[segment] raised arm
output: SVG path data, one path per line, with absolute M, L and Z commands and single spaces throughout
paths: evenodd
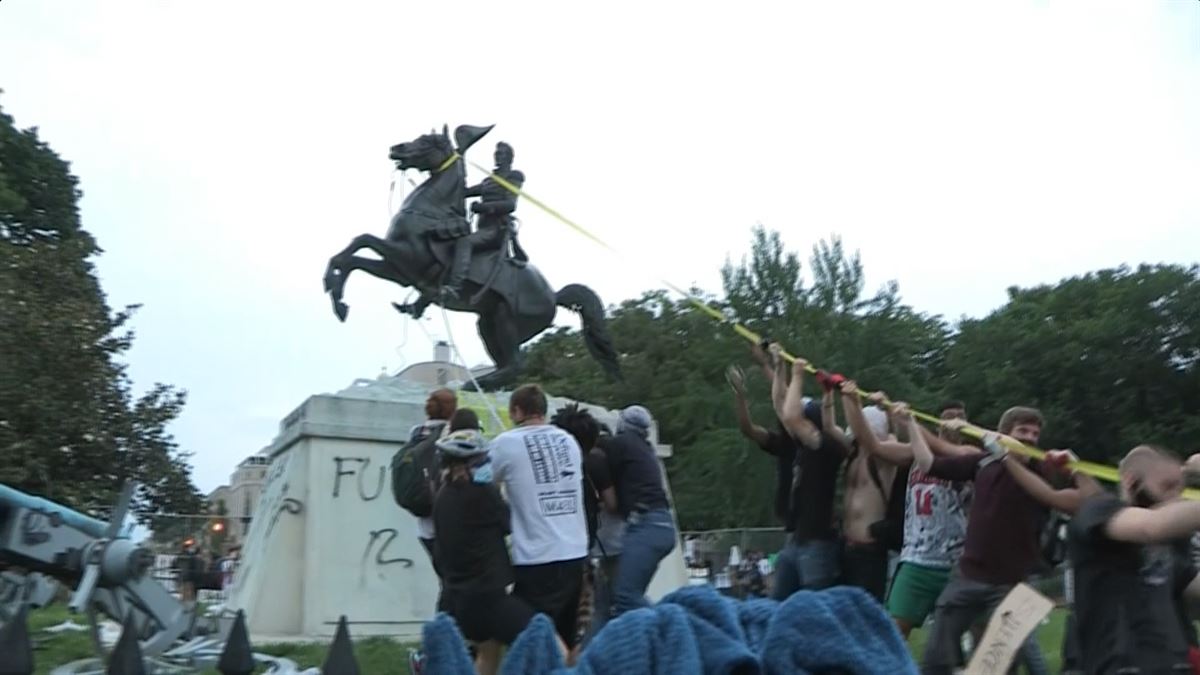
M 981 452 L 977 447 L 952 443 L 931 432 L 924 427 L 918 425 L 920 434 L 927 445 L 935 455 L 947 457 L 955 457 L 972 456 Z M 965 426 L 971 426 L 960 420 L 943 420 L 942 425 L 948 428 L 957 430 Z
M 791 435 L 805 447 L 814 450 L 819 448 L 821 444 L 821 432 L 804 414 L 804 403 L 802 393 L 803 376 L 808 363 L 802 359 L 797 359 L 793 366 L 792 378 L 787 388 L 783 405 L 780 416 L 780 420 Z M 776 382 L 781 379 L 777 371 Z
M 880 441 L 870 429 L 864 415 L 862 405 L 856 383 L 852 381 L 847 381 L 841 385 L 844 414 L 855 438 L 866 451 L 894 465 L 904 465 L 914 461 L 914 453 L 910 444 L 891 441 Z M 897 427 L 906 426 L 911 419 L 911 415 L 904 421 L 897 419 Z
M 771 380 L 772 386 L 771 390 L 773 407 L 778 418 L 782 421 L 784 405 L 788 389 L 787 364 L 781 357 L 782 348 L 776 343 L 772 343 L 769 348 L 773 373 Z
M 822 399 L 822 426 L 826 433 L 845 448 L 849 448 L 851 444 L 850 440 L 837 424 L 836 410 L 834 401 L 835 397 L 833 390 L 831 388 L 824 391 Z
M 734 394 L 735 411 L 738 419 L 738 426 L 741 433 L 761 447 L 765 447 L 768 443 L 769 433 L 766 429 L 754 423 L 751 416 L 745 390 L 744 374 L 739 367 L 731 365 L 726 372 L 726 378 L 732 389 Z
M 1070 515 L 1077 513 L 1081 503 L 1090 493 L 1077 487 L 1056 489 L 1026 466 L 1024 462 L 1007 455 L 994 434 L 988 434 L 984 439 L 985 446 L 991 453 L 996 445 L 1001 448 L 999 454 L 1004 455 L 1004 463 L 1013 479 L 1034 499 L 1045 506 Z M 1069 458 L 1069 451 L 1051 451 L 1047 456 L 1047 461 L 1058 465 L 1060 455 L 1065 458 Z
M 765 339 L 763 342 L 754 344 L 751 348 L 751 356 L 754 361 L 762 370 L 768 382 L 773 382 L 775 374 L 771 362 L 764 345 L 769 345 L 773 343 Z
M 1117 512 L 1105 525 L 1105 531 L 1110 538 L 1121 541 L 1143 544 L 1164 543 L 1185 537 L 1200 529 L 1200 502 L 1189 500 L 1179 500 L 1151 509 L 1135 507 L 1126 507 Z
M 929 473 L 934 463 L 934 456 L 926 440 L 925 431 L 911 414 L 907 404 L 901 402 L 892 405 L 891 414 L 907 429 L 910 440 L 909 444 L 915 465 L 923 473 Z

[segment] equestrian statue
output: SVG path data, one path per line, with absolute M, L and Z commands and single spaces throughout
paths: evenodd
M 507 143 L 498 143 L 495 152 L 496 171 L 478 185 L 467 188 L 463 154 L 493 128 L 463 125 L 456 128 L 452 140 L 447 127 L 391 147 L 389 157 L 401 171 L 412 168 L 428 173 L 429 177 L 409 194 L 391 221 L 385 238 L 363 233 L 330 259 L 323 282 L 338 320 L 345 321 L 349 309 L 342 296 L 348 275 L 355 269 L 418 291 L 419 295 L 414 304 L 392 304 L 401 313 L 419 319 L 431 303 L 448 310 L 476 313 L 478 332 L 497 369 L 477 380 L 480 389 L 493 390 L 513 384 L 522 367 L 521 345 L 551 327 L 559 306 L 579 313 L 586 347 L 611 380 L 621 378 L 618 358 L 605 326 L 604 307 L 596 293 L 582 284 L 569 284 L 556 293 L 529 260 L 516 238 L 514 215 L 518 197 L 509 187 L 521 188 L 525 176 L 511 167 L 515 153 Z M 465 208 L 467 197 L 478 197 L 469 210 L 478 216 L 474 233 Z M 380 259 L 356 255 L 363 248 L 372 250 Z

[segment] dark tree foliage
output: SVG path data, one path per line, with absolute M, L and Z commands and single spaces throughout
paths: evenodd
M 204 502 L 190 478 L 187 454 L 179 450 L 166 428 L 184 405 L 185 393 L 160 383 L 135 398 L 121 356 L 132 346 L 133 334 L 126 326 L 136 306 L 112 313 L 90 262 L 102 252 L 94 238 L 81 226 L 78 203 L 81 194 L 67 164 L 39 137 L 36 129 L 17 129 L 11 117 L 0 111 L 0 482 L 101 516 L 112 506 L 123 480 L 132 479 L 143 485 L 136 498 L 135 512 L 143 523 L 150 524 L 155 513 L 202 511 Z

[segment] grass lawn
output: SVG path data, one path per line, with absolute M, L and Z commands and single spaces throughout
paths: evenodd
M 62 623 L 71 617 L 65 607 L 60 604 L 30 613 L 29 622 L 30 630 L 35 642 L 36 675 L 48 675 L 53 667 L 93 656 L 91 641 L 87 632 L 41 633 L 42 629 Z M 370 675 L 380 673 L 408 675 L 407 655 L 410 645 L 398 643 L 388 638 L 362 638 L 355 641 L 355 654 L 363 673 Z M 290 643 L 255 646 L 257 652 L 288 658 L 303 668 L 323 665 L 329 644 Z M 1037 629 L 1038 638 L 1051 673 L 1059 672 L 1061 647 L 1065 612 L 1056 609 L 1049 617 L 1049 623 Z M 911 652 L 918 664 L 925 640 L 925 631 L 917 629 L 909 641 Z M 219 675 L 215 669 L 204 675 Z M 76 623 L 84 623 L 83 619 L 75 617 Z
M 35 675 L 48 675 L 53 668 L 78 660 L 94 657 L 94 652 L 88 631 L 53 633 L 40 632 L 44 629 L 73 619 L 75 623 L 86 625 L 86 618 L 81 616 L 72 617 L 64 605 L 58 604 L 31 612 L 28 620 L 30 632 L 34 642 Z M 401 644 L 389 639 L 376 637 L 356 640 L 354 649 L 361 671 L 368 675 L 383 673 L 390 675 L 409 675 L 407 650 L 411 645 Z M 301 669 L 323 665 L 329 644 L 290 643 L 270 645 L 255 645 L 256 652 L 287 658 L 294 661 Z M 220 675 L 214 668 L 204 675 Z

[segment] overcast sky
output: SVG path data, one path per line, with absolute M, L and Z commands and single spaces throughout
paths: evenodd
M 432 346 L 424 331 L 389 308 L 406 293 L 365 275 L 348 282 L 349 322 L 338 324 L 320 287 L 324 265 L 353 235 L 387 229 L 390 170 L 387 148 L 444 124 L 496 124 L 470 157 L 488 166 L 495 141 L 512 143 L 529 192 L 647 262 L 624 265 L 528 204 L 520 205 L 523 244 L 553 286 L 585 282 L 611 304 L 657 286 L 657 277 L 719 291 L 719 265 L 745 253 L 755 222 L 782 231 L 788 246 L 804 253 L 830 232 L 861 251 L 871 288 L 895 278 L 910 304 L 950 317 L 983 315 L 1003 302 L 1007 286 L 1037 284 L 1119 263 L 1197 261 L 1200 237 L 1200 3 L 1193 0 L 1007 0 L 1003 2 L 709 3 L 683 2 L 321 2 L 4 0 L 0 7 L 0 104 L 24 126 L 36 125 L 82 180 L 84 224 L 106 249 L 97 266 L 112 306 L 141 302 L 129 369 L 139 390 L 158 380 L 188 389 L 189 405 L 172 428 L 182 447 L 195 452 L 196 483 L 206 492 L 225 482 L 237 461 L 271 441 L 280 419 L 308 397 L 430 357 Z M 472 364 L 486 359 L 470 316 L 452 321 L 454 337 Z M 424 326 L 435 338 L 446 335 L 436 311 Z

